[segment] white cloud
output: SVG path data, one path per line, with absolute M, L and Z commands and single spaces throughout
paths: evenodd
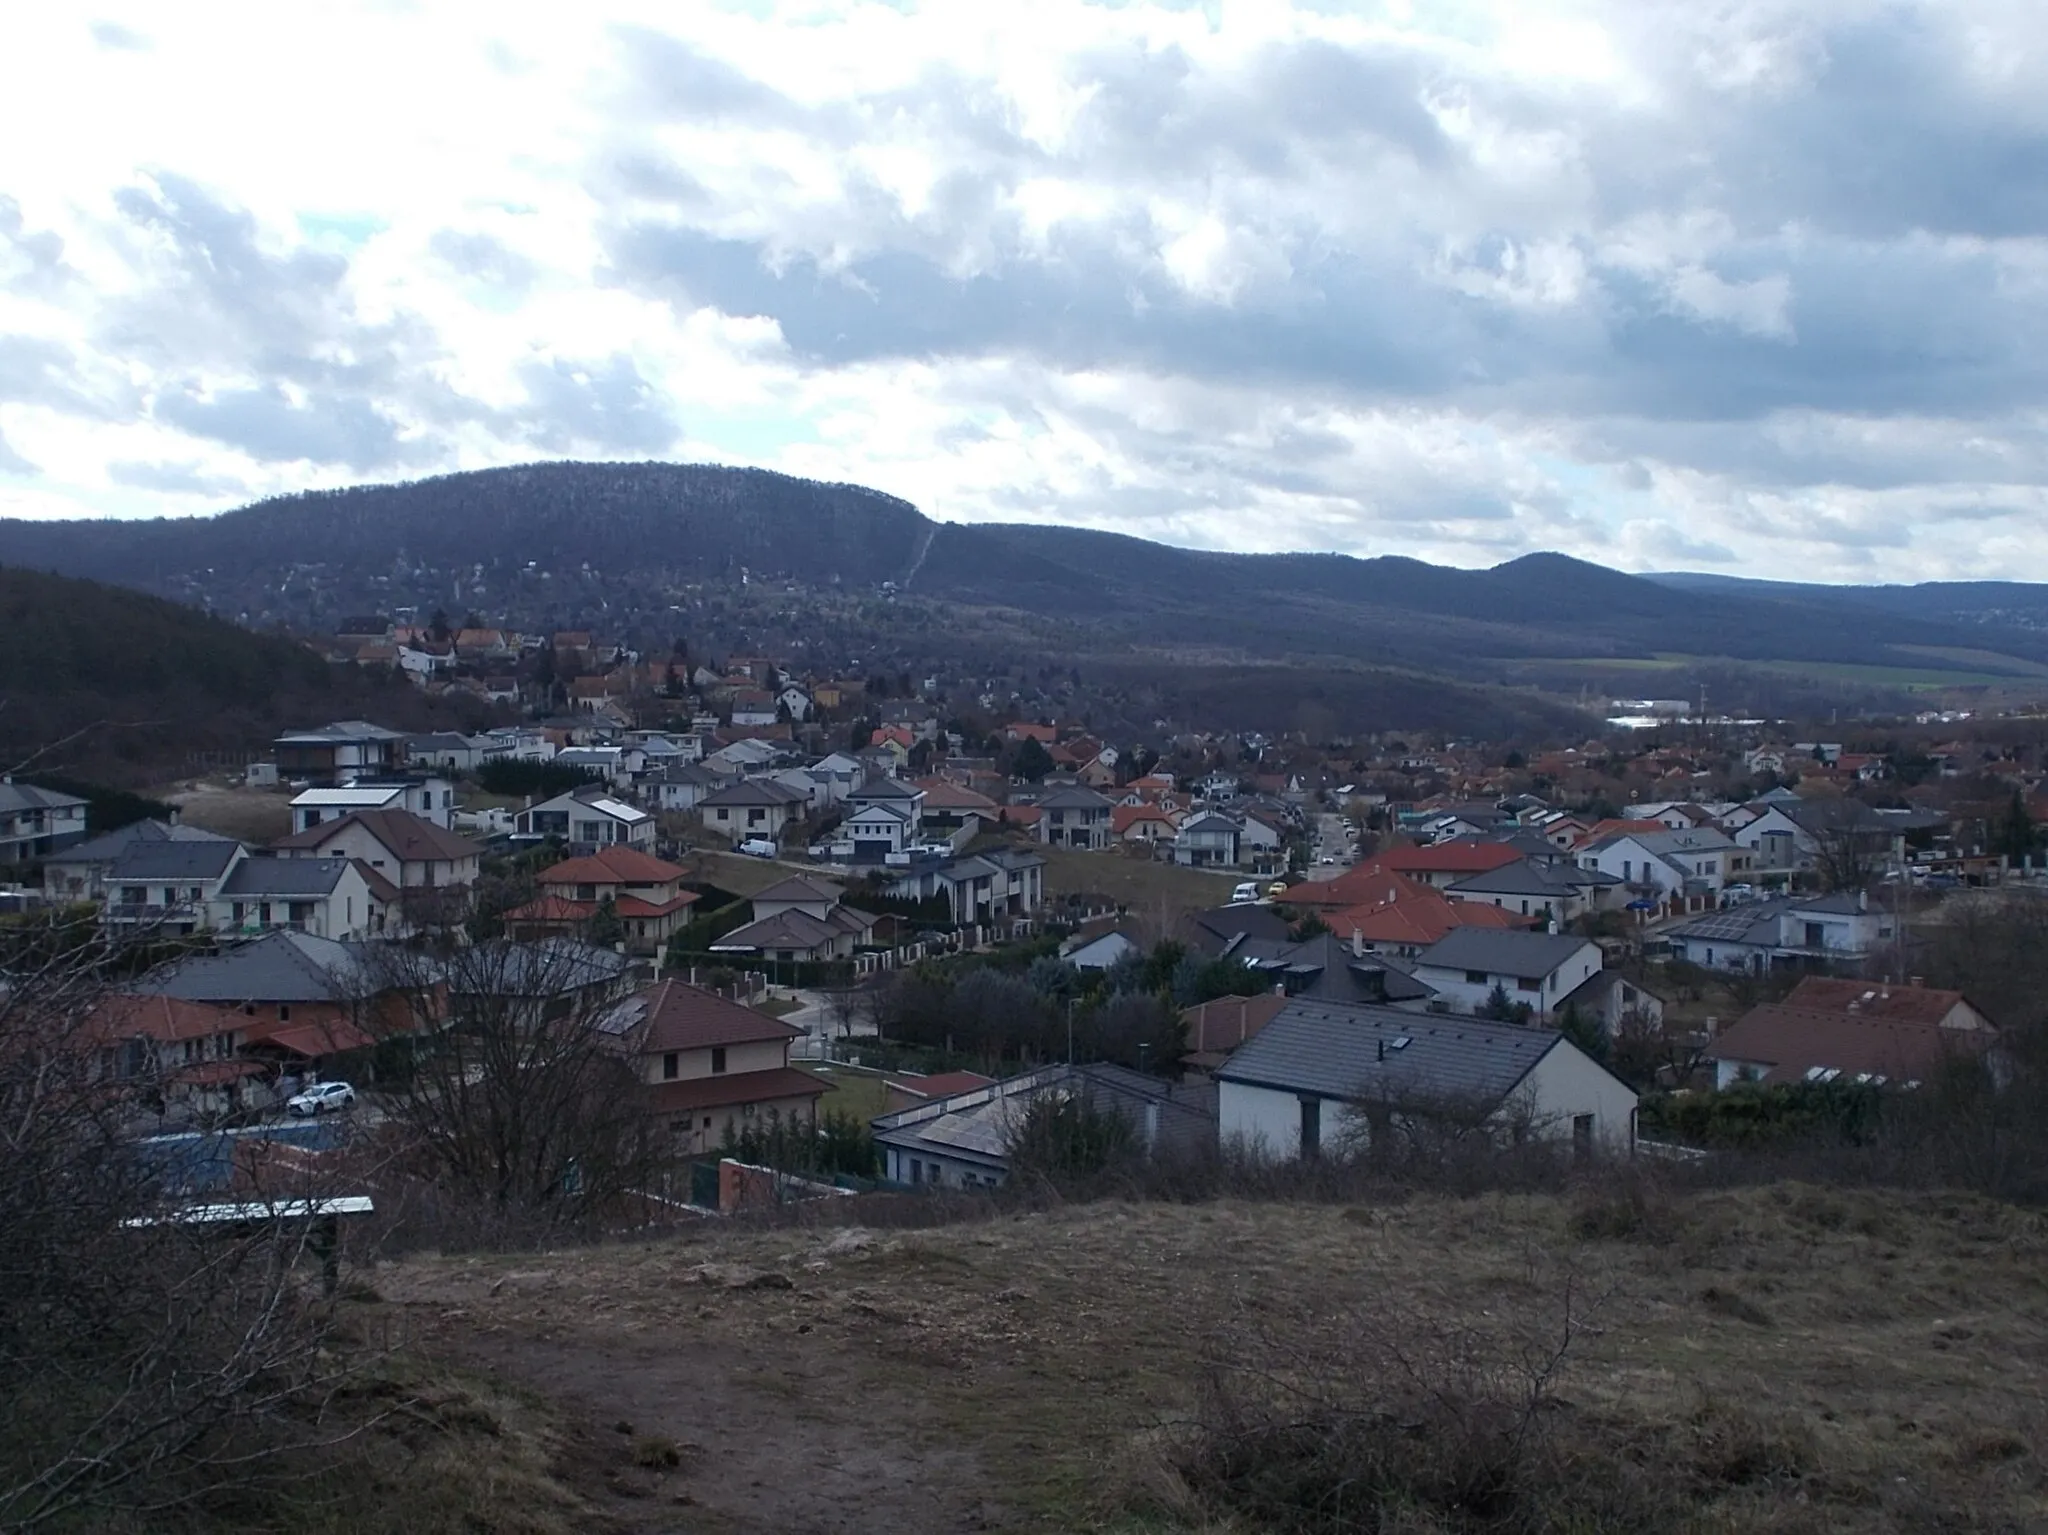
M 1329 547 L 1479 563 L 1546 546 L 1638 568 L 1684 563 L 1842 579 L 2009 572 L 2048 557 L 2043 367 L 2025 342 L 2048 318 L 2048 71 L 2018 0 L 1920 0 L 1875 12 L 1850 0 L 1762 0 L 1700 8 L 1605 0 L 1171 4 L 617 0 L 572 10 L 359 0 L 306 11 L 246 1 L 184 10 L 119 0 L 84 16 L 47 6 L 14 18 L 0 107 L 0 487 L 11 515 L 185 512 L 287 488 L 559 455 L 703 456 L 875 484 L 944 517 L 1061 519 L 1220 548 Z

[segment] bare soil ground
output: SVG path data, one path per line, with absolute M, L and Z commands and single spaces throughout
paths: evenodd
M 807 1227 L 751 1232 L 716 1223 L 644 1245 L 516 1257 L 412 1257 L 365 1276 L 418 1352 L 554 1407 L 552 1489 L 528 1499 L 526 1528 L 678 1531 L 1243 1530 L 1259 1527 L 1202 1502 L 1175 1469 L 1174 1455 L 1211 1362 L 1273 1363 L 1246 1351 L 1316 1336 L 1340 1313 L 1546 1330 L 1567 1292 L 1600 1300 L 1556 1384 L 1557 1408 L 1621 1432 L 1639 1476 L 1669 1475 L 1688 1512 L 1671 1530 L 1795 1532 L 2048 1529 L 2048 1218 L 1977 1200 L 1779 1185 L 1654 1206 L 1543 1197 L 1424 1198 L 1383 1206 L 1101 1204 L 982 1218 L 917 1232 Z M 1411 1520 L 1402 1530 L 1477 1528 Z
M 290 794 L 288 790 L 265 790 L 226 785 L 211 781 L 187 781 L 153 793 L 155 797 L 180 807 L 182 823 L 262 846 L 291 832 Z

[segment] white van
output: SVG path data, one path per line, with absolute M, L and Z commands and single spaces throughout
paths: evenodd
M 1245 881 L 1236 885 L 1231 896 L 1231 904 L 1244 904 L 1259 902 L 1261 893 L 1258 884 L 1252 881 Z

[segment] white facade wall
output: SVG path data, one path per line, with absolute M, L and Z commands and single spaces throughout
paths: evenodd
M 1594 1146 L 1606 1154 L 1628 1154 L 1634 1149 L 1637 1094 L 1567 1040 L 1560 1040 L 1529 1074 L 1515 1094 L 1510 1109 L 1527 1115 L 1530 1131 L 1540 1139 L 1570 1142 L 1575 1136 L 1574 1119 L 1591 1114 Z
M 1283 1090 L 1218 1080 L 1219 1137 L 1226 1146 L 1236 1141 L 1251 1155 L 1274 1160 L 1291 1160 L 1300 1154 L 1301 1095 Z M 1326 1140 L 1334 1127 L 1331 1122 L 1341 1105 L 1330 1101 L 1324 1109 L 1323 1133 Z
M 666 1081 L 694 1080 L 713 1076 L 736 1077 L 746 1073 L 774 1070 L 787 1066 L 787 1042 L 771 1040 L 725 1046 L 725 1071 L 713 1073 L 711 1048 L 676 1051 L 678 1071 L 675 1077 L 665 1076 L 665 1055 L 660 1052 L 651 1052 L 643 1057 L 646 1081 L 656 1086 Z
M 1587 942 L 1561 967 L 1538 980 L 1535 991 L 1522 988 L 1524 977 L 1486 972 L 1482 981 L 1469 980 L 1467 971 L 1428 966 L 1417 966 L 1416 977 L 1432 987 L 1455 1011 L 1475 1013 L 1484 1005 L 1497 984 L 1512 1001 L 1526 1003 L 1540 1015 L 1549 1015 L 1559 1006 L 1563 998 L 1602 968 L 1602 956 L 1597 946 Z

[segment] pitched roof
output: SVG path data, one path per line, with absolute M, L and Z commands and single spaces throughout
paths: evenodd
M 822 901 L 835 904 L 843 898 L 843 888 L 813 878 L 807 875 L 795 875 L 784 879 L 755 894 L 751 899 L 757 905 L 763 902 L 771 903 L 798 902 L 807 904 Z
M 371 970 L 358 947 L 292 930 L 280 929 L 209 955 L 194 956 L 154 970 L 128 985 L 132 992 L 178 999 L 224 1003 L 326 1001 L 350 999 L 374 984 Z
M 712 952 L 739 951 L 761 949 L 810 950 L 827 944 L 839 937 L 843 929 L 831 923 L 814 918 L 804 911 L 792 909 L 760 919 L 728 933 L 710 946 Z
M 1452 900 L 1432 891 L 1373 906 L 1341 909 L 1324 913 L 1324 921 L 1338 937 L 1348 939 L 1355 931 L 1363 942 L 1427 948 L 1459 928 L 1513 929 L 1526 927 L 1529 920 L 1488 903 Z
M 1382 905 L 1398 899 L 1431 893 L 1431 887 L 1404 874 L 1393 871 L 1378 859 L 1356 866 L 1328 881 L 1305 881 L 1288 888 L 1279 899 L 1281 905 L 1345 907 Z
M 592 855 L 564 860 L 541 872 L 537 877 L 540 884 L 667 884 L 684 878 L 687 870 L 627 845 L 606 844 Z
M 112 861 L 133 846 L 145 843 L 183 842 L 192 843 L 232 843 L 235 839 L 195 827 L 151 819 L 136 822 L 104 833 L 64 849 L 50 860 L 68 864 Z
M 713 807 L 778 807 L 808 802 L 808 795 L 773 780 L 744 779 L 700 798 L 699 805 Z
M 971 1071 L 960 1070 L 930 1074 L 903 1074 L 885 1079 L 885 1086 L 900 1090 L 921 1100 L 928 1100 L 992 1085 L 996 1079 Z
M 1525 858 L 1490 871 L 1460 879 L 1448 887 L 1450 891 L 1539 897 L 1546 899 L 1571 899 L 1587 886 L 1619 884 L 1618 877 L 1568 864 L 1536 861 Z
M 230 840 L 208 841 L 135 841 L 113 859 L 105 874 L 109 882 L 200 879 L 219 879 L 242 852 L 241 844 Z
M 10 779 L 0 780 L 0 814 L 24 810 L 69 808 L 86 805 L 87 801 L 79 797 L 25 783 L 17 783 Z
M 353 866 L 363 874 L 368 884 L 375 872 L 348 857 L 322 857 L 306 858 L 246 858 L 223 883 L 218 891 L 221 898 L 306 898 L 331 894 Z M 386 890 L 395 890 L 384 881 Z
M 1432 873 L 1479 873 L 1500 867 L 1519 858 L 1521 853 L 1498 842 L 1457 840 L 1425 847 L 1390 848 L 1382 852 L 1376 861 L 1386 870 L 1407 874 Z
M 1589 945 L 1589 940 L 1577 936 L 1463 926 L 1451 932 L 1416 958 L 1417 966 L 1475 971 L 1523 977 L 1546 975 Z
M 240 1029 L 248 1021 L 243 1015 L 218 1004 L 154 994 L 122 993 L 109 994 L 91 1009 L 81 1025 L 92 1039 L 104 1041 L 143 1037 L 170 1044 Z
M 604 1022 L 605 1030 L 633 1039 L 635 1049 L 646 1055 L 766 1041 L 781 1041 L 803 1036 L 804 1030 L 771 1016 L 676 979 L 666 979 L 634 993 L 613 1009 Z
M 1242 1045 L 1266 1026 L 1291 1000 L 1275 992 L 1249 997 L 1226 997 L 1185 1009 L 1181 1015 L 1186 1031 L 1188 1056 L 1217 1059 Z
M 1113 802 L 1099 793 L 1083 786 L 1075 785 L 1059 789 L 1042 797 L 1037 808 L 1042 810 L 1067 811 L 1107 811 L 1113 809 Z
M 1762 1078 L 1766 1083 L 1795 1082 L 1824 1071 L 1855 1079 L 1879 1078 L 1897 1083 L 1925 1080 L 1951 1060 L 1975 1056 L 1991 1045 L 1991 1031 L 1943 1028 L 1914 1019 L 1815 1010 L 1782 1004 L 1765 1004 L 1751 1010 L 1711 1042 L 1702 1054 L 1709 1059 L 1768 1066 Z
M 1294 999 L 1217 1072 L 1219 1079 L 1363 1102 L 1463 1105 L 1489 1112 L 1507 1098 L 1540 1060 L 1563 1041 L 1556 1031 L 1469 1018 L 1404 1012 L 1389 1008 Z
M 482 856 L 483 846 L 404 809 L 357 810 L 335 820 L 322 823 L 271 844 L 276 848 L 286 850 L 315 849 L 323 847 L 350 824 L 359 825 L 401 862 L 461 861 Z
M 1815 1011 L 1843 1012 L 1937 1026 L 1958 1004 L 1968 1004 L 1962 991 L 1930 988 L 1923 985 L 1901 985 L 1817 976 L 1804 976 L 1784 1000 L 1784 1006 Z
M 802 1097 L 815 1099 L 830 1090 L 830 1085 L 814 1074 L 792 1066 L 666 1082 L 647 1089 L 649 1107 L 656 1113 L 676 1113 L 748 1103 L 763 1103 Z
M 992 815 L 999 808 L 993 799 L 972 789 L 938 778 L 916 780 L 925 795 L 923 808 L 925 812 L 970 811 Z

